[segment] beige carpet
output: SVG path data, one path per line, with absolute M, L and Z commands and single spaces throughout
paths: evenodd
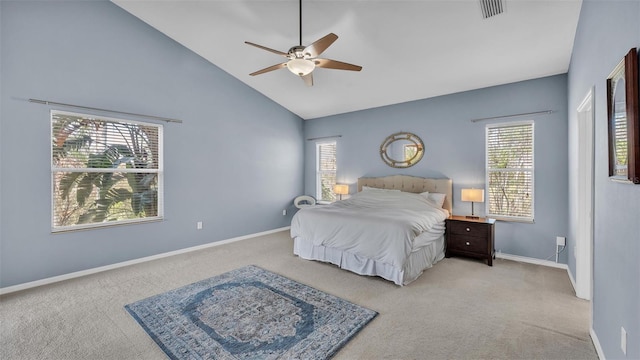
M 382 279 L 355 275 L 328 264 L 306 261 L 294 256 L 288 231 L 154 261 L 2 296 L 0 300 L 0 359 L 162 359 L 165 355 L 122 306 L 126 304 L 249 264 L 256 265 L 377 311 L 379 315 L 336 355 L 334 359 L 598 359 L 589 335 L 589 303 L 575 297 L 566 271 L 497 259 L 491 268 L 476 260 L 457 258 L 444 259 L 407 287 L 399 287 Z

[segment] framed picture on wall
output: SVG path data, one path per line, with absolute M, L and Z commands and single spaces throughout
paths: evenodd
M 640 123 L 639 90 L 638 55 L 636 48 L 632 48 L 614 69 L 607 79 L 607 100 L 609 147 L 609 177 L 613 180 L 640 184 Z

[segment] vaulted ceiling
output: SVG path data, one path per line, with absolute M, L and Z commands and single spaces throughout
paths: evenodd
M 236 78 L 304 119 L 309 119 L 410 101 L 563 73 L 567 73 L 582 0 L 504 0 L 504 13 L 484 19 L 479 0 L 302 0 L 302 41 L 305 46 L 330 33 L 335 33 L 340 37 L 320 56 L 363 66 L 362 72 L 355 72 L 316 68 L 313 73 L 314 86 L 308 88 L 299 77 L 284 69 L 249 77 L 252 72 L 285 61 L 284 57 L 244 44 L 248 41 L 284 52 L 299 42 L 299 9 L 297 0 L 111 0 L 116 4 L 204 58 Z

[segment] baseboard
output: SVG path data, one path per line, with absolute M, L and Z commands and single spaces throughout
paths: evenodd
M 499 252 L 494 255 L 498 258 L 520 262 L 551 267 L 557 268 L 564 269 L 568 270 L 568 266 L 565 264 L 557 263 L 552 261 L 544 260 L 533 258 L 514 255 Z
M 591 328 L 590 331 L 590 335 L 595 348 L 598 356 L 600 360 L 606 360 L 601 346 L 598 338 L 593 328 Z
M 576 292 L 576 282 L 573 276 L 567 265 L 567 270 L 570 281 L 574 291 L 574 295 Z
M 182 249 L 154 255 L 137 259 L 130 260 L 109 265 L 98 267 L 66 274 L 29 282 L 2 288 L 0 288 L 0 295 L 3 295 L 40 286 L 46 285 L 66 280 L 72 279 L 97 273 L 119 268 L 146 262 L 172 256 L 200 250 L 208 248 L 227 244 L 283 231 L 290 229 L 290 226 L 280 228 L 219 241 Z

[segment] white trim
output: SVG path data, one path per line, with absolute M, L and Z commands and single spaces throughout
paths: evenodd
M 290 226 L 280 228 L 266 231 L 214 242 L 154 255 L 113 264 L 84 270 L 43 279 L 6 287 L 0 289 L 0 295 L 3 295 L 40 286 L 93 274 L 128 266 L 177 255 L 235 242 L 283 231 L 290 229 Z
M 532 224 L 536 223 L 534 218 L 524 217 L 508 216 L 498 215 L 494 215 L 490 216 L 487 216 L 498 221 L 513 222 L 515 222 Z
M 507 121 L 492 123 L 485 125 L 486 128 L 496 128 L 509 127 L 513 127 L 531 124 L 535 123 L 533 119 L 524 119 L 526 120 L 512 121 Z
M 337 152 L 338 146 L 336 140 L 327 140 L 325 141 L 318 141 L 315 143 L 316 155 L 316 168 L 315 166 L 316 174 L 316 189 L 315 193 L 316 201 L 324 201 L 322 191 L 322 175 L 326 173 L 333 173 L 337 182 L 337 165 L 335 171 L 321 170 L 320 168 L 321 162 L 321 158 L 320 147 L 324 145 L 334 145 L 334 154 L 337 162 Z M 331 201 L 327 201 L 327 203 L 331 203 Z
M 552 261 L 533 258 L 515 255 L 507 254 L 500 252 L 495 254 L 496 258 L 498 258 L 520 262 L 557 268 L 568 270 L 568 266 L 565 264 L 557 263 Z
M 571 272 L 567 266 L 567 269 L 568 275 L 574 291 L 574 294 L 576 291 L 576 283 L 572 273 Z
M 91 169 L 90 172 L 95 173 L 112 173 L 116 172 L 120 173 L 159 173 L 157 169 L 127 168 L 73 168 L 53 167 L 52 165 L 51 171 L 54 172 L 82 173 L 88 172 L 87 169 Z
M 321 200 L 322 200 L 321 187 L 320 164 L 320 146 L 325 143 L 321 142 L 316 142 L 315 145 L 315 156 L 316 160 L 315 173 L 315 195 L 316 199 Z
M 590 335 L 595 348 L 598 356 L 600 360 L 606 360 L 606 359 L 598 338 L 593 328 L 590 328 Z
M 488 218 L 502 218 L 503 221 L 517 221 L 525 223 L 534 223 L 535 215 L 535 131 L 535 122 L 532 118 L 531 120 L 526 120 L 511 122 L 506 122 L 494 123 L 485 125 L 485 162 L 484 166 L 485 170 L 485 194 L 487 194 L 486 204 L 486 213 Z M 489 190 L 490 182 L 490 171 L 506 171 L 504 170 L 527 172 L 531 173 L 531 195 L 532 199 L 530 216 L 511 216 L 500 214 L 490 214 L 490 201 L 491 195 Z M 529 169 L 524 168 L 514 169 L 491 169 L 488 167 L 489 163 L 489 149 L 488 134 L 490 129 L 522 126 L 529 125 L 531 126 L 532 156 L 532 167 Z
M 55 233 L 95 229 L 118 225 L 138 224 L 156 221 L 162 221 L 164 218 L 164 145 L 164 125 L 151 122 L 140 121 L 102 116 L 93 114 L 79 113 L 51 109 L 49 119 L 50 137 L 54 139 L 54 117 L 59 115 L 76 117 L 93 121 L 102 121 L 116 125 L 121 124 L 131 124 L 143 126 L 154 127 L 157 129 L 158 167 L 154 169 L 100 168 L 89 168 L 87 164 L 85 167 L 72 168 L 54 167 L 53 146 L 50 146 L 50 158 L 51 220 L 51 234 Z M 157 215 L 141 218 L 136 218 L 104 222 L 97 222 L 69 225 L 64 225 L 56 226 L 55 222 L 56 216 L 56 207 L 55 174 L 60 172 L 81 173 L 91 172 L 92 173 L 142 173 L 157 174 Z M 137 114 L 129 114 L 133 115 L 141 116 Z M 122 114 L 127 113 L 118 112 Z
M 587 300 L 591 300 L 593 292 L 593 267 L 594 207 L 594 180 L 595 118 L 593 98 L 594 89 L 591 88 L 577 109 L 577 148 L 578 152 L 577 161 L 575 200 L 574 199 L 575 213 L 575 250 L 574 254 L 576 261 L 575 271 L 576 279 L 576 293 L 578 297 Z

